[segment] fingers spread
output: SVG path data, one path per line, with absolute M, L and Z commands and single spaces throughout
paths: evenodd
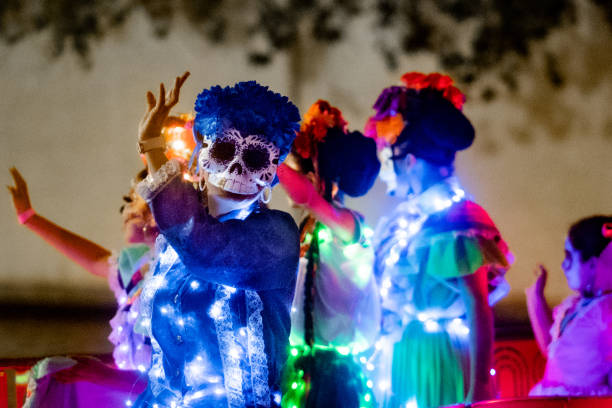
M 147 100 L 147 102 L 148 110 L 152 110 L 155 107 L 156 103 L 156 99 L 154 95 L 151 91 L 148 91 L 146 96 Z
M 164 84 L 162 82 L 160 85 L 160 91 L 159 100 L 157 106 L 158 108 L 161 107 L 165 106 L 166 93 Z

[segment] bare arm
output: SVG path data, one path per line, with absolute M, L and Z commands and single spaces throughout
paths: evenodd
M 546 356 L 548 347 L 551 341 L 550 331 L 553 321 L 551 308 L 549 306 L 544 295 L 544 289 L 546 284 L 548 272 L 543 265 L 539 265 L 536 271 L 537 278 L 533 284 L 525 289 L 526 299 L 528 312 L 535 338 L 542 353 Z
M 493 327 L 493 315 L 488 303 L 487 274 L 487 268 L 480 268 L 474 274 L 463 277 L 460 284 L 462 297 L 465 302 L 468 325 L 470 332 L 470 377 L 469 382 L 470 386 L 466 401 L 471 402 L 495 398 L 495 391 L 493 382 L 491 381 L 490 370 L 492 366 L 492 360 L 494 336 Z
M 295 203 L 304 207 L 314 215 L 317 219 L 328 227 L 345 242 L 350 242 L 355 238 L 356 223 L 353 214 L 349 211 L 345 209 L 337 208 L 323 198 L 317 191 L 315 187 L 307 177 L 284 163 L 278 167 L 277 174 L 281 184 L 289 196 Z
M 105 277 L 108 272 L 108 259 L 111 254 L 110 251 L 93 242 L 59 226 L 36 213 L 23 224 L 28 228 L 65 256 L 85 269 L 92 274 Z M 32 208 L 31 206 L 26 182 L 17 169 L 13 167 L 9 170 L 14 180 L 15 186 L 7 186 L 12 198 L 17 215 L 22 214 Z
M 160 92 L 159 97 L 156 101 L 155 95 L 150 91 L 147 92 L 147 110 L 140 122 L 138 131 L 139 135 L 139 141 L 143 141 L 161 136 L 161 131 L 172 107 L 178 103 L 181 87 L 189 76 L 190 72 L 185 72 L 182 76 L 176 77 L 174 86 L 167 96 L 163 82 L 160 85 Z M 149 174 L 154 174 L 161 166 L 167 162 L 167 159 L 162 148 L 146 151 L 146 158 L 148 166 Z

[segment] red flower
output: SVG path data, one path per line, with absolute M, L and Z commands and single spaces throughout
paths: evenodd
M 451 102 L 458 110 L 462 110 L 463 105 L 465 102 L 465 95 L 457 88 L 453 86 L 449 86 L 443 93 L 443 97 Z
M 424 74 L 419 72 L 411 72 L 403 75 L 401 78 L 407 88 L 418 90 L 422 89 L 427 86 L 422 82 L 428 77 Z

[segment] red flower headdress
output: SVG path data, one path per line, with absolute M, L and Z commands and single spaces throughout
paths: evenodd
M 333 128 L 339 128 L 345 133 L 347 129 L 347 123 L 340 110 L 332 106 L 327 101 L 321 100 L 317 100 L 309 109 L 304 116 L 301 127 L 294 141 L 294 149 L 297 154 L 305 159 L 313 158 L 316 154 L 317 149 L 316 145 L 324 140 L 329 130 Z
M 401 112 L 408 107 L 408 94 L 410 90 L 419 92 L 426 89 L 430 89 L 441 92 L 442 96 L 453 104 L 460 111 L 465 101 L 465 95 L 453 85 L 453 80 L 448 76 L 437 73 L 425 74 L 418 72 L 410 72 L 403 75 L 401 79 L 405 86 L 401 87 L 395 86 L 387 88 L 382 91 L 373 107 L 377 113 L 369 118 L 365 126 L 364 134 L 374 139 L 380 148 L 394 144 L 405 126 L 405 120 Z

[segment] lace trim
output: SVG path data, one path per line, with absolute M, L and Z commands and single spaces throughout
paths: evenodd
M 248 318 L 247 322 L 248 344 L 248 355 L 251 368 L 251 383 L 256 407 L 270 407 L 270 391 L 268 383 L 268 364 L 267 357 L 265 353 L 265 345 L 263 337 L 263 322 L 261 314 L 263 310 L 263 303 L 257 292 L 249 290 L 245 291 Z
M 229 302 L 232 295 L 237 289 L 227 286 L 221 285 L 216 289 L 215 296 L 215 301 L 209 313 L 214 320 L 218 341 L 224 374 L 224 384 L 227 395 L 228 408 L 239 408 L 245 406 L 245 400 L 242 389 L 242 371 L 240 365 L 241 361 L 240 356 L 240 349 L 237 344 L 233 329 L 232 317 Z
M 145 201 L 150 202 L 155 196 L 161 192 L 166 185 L 182 172 L 180 161 L 173 159 L 167 162 L 158 169 L 154 174 L 150 174 L 136 186 L 136 191 Z

